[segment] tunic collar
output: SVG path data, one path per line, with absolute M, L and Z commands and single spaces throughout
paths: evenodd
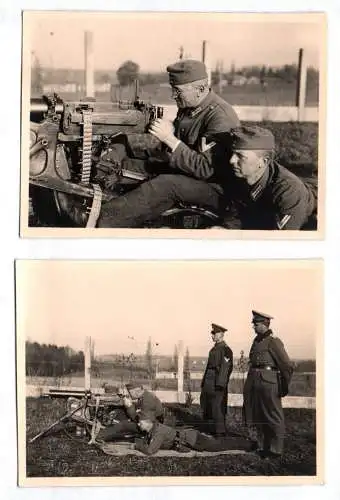
M 265 171 L 262 176 L 251 188 L 250 192 L 250 196 L 253 201 L 256 201 L 262 194 L 267 184 L 269 178 L 270 172 L 270 167 L 267 167 Z
M 265 339 L 271 335 L 273 334 L 271 333 L 273 333 L 271 329 L 267 330 L 264 334 L 257 334 L 254 341 L 259 342 Z
M 205 109 L 212 103 L 213 99 L 213 93 L 214 92 L 210 91 L 207 95 L 199 105 L 193 108 L 185 108 L 185 114 L 192 118 L 196 116 L 202 111 Z

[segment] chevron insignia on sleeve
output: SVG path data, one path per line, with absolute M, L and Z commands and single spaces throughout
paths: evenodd
M 291 219 L 291 215 L 284 215 L 282 219 L 278 219 L 277 222 L 278 229 L 283 229 L 284 227 L 288 222 Z
M 228 363 L 230 360 L 230 358 L 224 357 L 224 360 Z
M 201 152 L 203 152 L 203 153 L 209 150 L 216 145 L 216 142 L 213 141 L 207 144 L 206 141 L 206 137 L 202 137 L 201 142 Z

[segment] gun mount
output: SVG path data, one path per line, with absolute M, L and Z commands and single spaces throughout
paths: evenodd
M 130 168 L 127 159 L 147 161 L 151 158 L 156 162 L 167 161 L 167 155 L 161 142 L 148 132 L 149 125 L 157 118 L 162 118 L 164 114 L 164 107 L 146 103 L 136 97 L 133 101 L 101 102 L 90 99 L 75 101 L 64 101 L 56 94 L 31 99 L 30 104 L 29 194 L 29 226 L 66 227 L 74 227 L 74 221 L 68 220 L 64 204 L 65 197 L 85 215 L 79 227 L 95 227 L 100 213 L 101 204 L 123 194 L 140 183 L 151 177 Z M 152 227 L 168 227 L 194 229 L 210 227 L 220 222 L 220 216 L 197 206 L 179 206 L 164 212 L 158 221 L 152 221 Z
M 97 422 L 103 427 L 113 426 L 118 423 L 129 419 L 124 407 L 121 396 L 117 394 L 105 395 L 101 396 L 95 395 L 88 391 L 83 398 L 69 397 L 66 402 L 66 413 L 46 428 L 41 431 L 29 440 L 29 445 L 46 435 L 52 430 L 61 425 L 59 424 L 75 423 L 83 428 L 83 435 L 87 434 L 91 436 L 90 444 L 94 438 L 94 433 Z
M 96 175 L 96 164 L 103 153 L 113 144 L 120 144 L 129 149 L 128 137 L 134 135 L 143 135 L 146 139 L 151 137 L 147 133 L 150 123 L 157 118 L 162 118 L 164 111 L 163 107 L 145 103 L 138 98 L 133 102 L 97 102 L 93 99 L 70 102 L 64 101 L 56 94 L 39 98 L 32 98 L 30 102 L 30 117 L 29 182 L 31 187 L 44 188 L 54 192 L 61 192 L 71 195 L 77 195 L 83 197 L 86 203 L 97 204 L 97 212 L 102 201 L 107 201 L 112 198 L 112 193 L 106 191 Z M 31 196 L 31 206 L 37 191 L 32 191 Z M 131 177 L 139 181 L 145 180 L 137 176 Z

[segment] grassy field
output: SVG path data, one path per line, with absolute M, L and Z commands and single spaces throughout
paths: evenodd
M 108 456 L 96 448 L 87 444 L 88 438 L 76 438 L 72 439 L 61 430 L 53 433 L 27 446 L 27 477 L 95 477 L 175 476 L 271 476 L 275 475 L 286 476 L 314 476 L 316 472 L 316 416 L 314 410 L 286 409 L 285 414 L 287 431 L 285 455 L 279 460 L 265 461 L 253 454 L 189 458 L 184 457 L 164 457 Z M 51 400 L 27 399 L 27 434 L 28 440 L 65 413 L 65 400 Z M 168 419 L 178 426 L 198 423 L 198 407 L 193 407 L 188 410 L 178 405 L 167 405 Z M 245 433 L 241 423 L 241 410 L 231 407 L 227 422 L 230 433 L 241 435 Z

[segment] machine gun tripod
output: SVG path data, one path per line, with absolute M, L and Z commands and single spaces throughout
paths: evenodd
M 122 400 L 122 398 L 119 394 L 107 395 L 100 395 L 94 394 L 90 391 L 87 391 L 83 399 L 80 400 L 75 397 L 69 397 L 67 401 L 67 410 L 65 414 L 35 436 L 29 440 L 29 444 L 33 443 L 37 440 L 45 436 L 48 432 L 56 427 L 60 424 L 65 424 L 71 421 L 75 422 L 77 426 L 83 426 L 85 430 L 84 435 L 89 434 L 91 438 L 88 444 L 92 444 L 95 440 L 95 434 L 99 424 L 103 427 L 111 426 L 116 424 L 123 420 L 128 419 Z

